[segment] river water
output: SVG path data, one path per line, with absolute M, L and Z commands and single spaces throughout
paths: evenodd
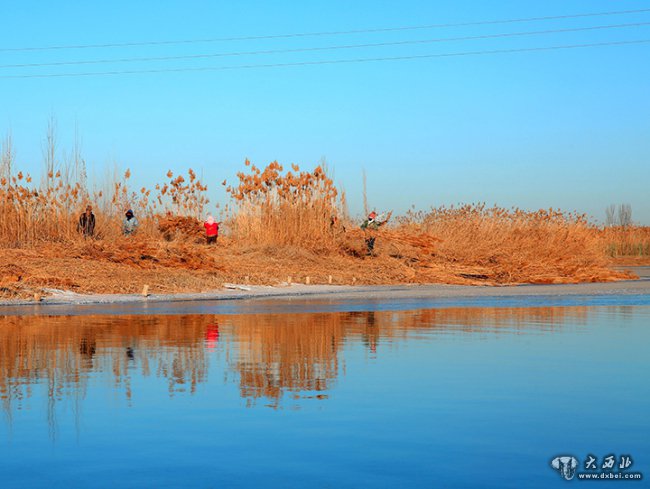
M 607 456 L 615 456 L 615 472 L 641 472 L 646 480 L 624 482 L 625 487 L 644 487 L 650 477 L 650 299 L 646 296 L 633 299 L 608 297 L 604 305 L 545 305 L 541 307 L 480 303 L 472 306 L 378 303 L 364 307 L 332 302 L 277 306 L 257 301 L 250 307 L 160 308 L 123 314 L 104 310 L 78 315 L 12 315 L 0 317 L 0 488 L 145 487 L 451 487 L 565 487 L 566 482 L 551 463 L 556 456 L 573 456 L 583 473 L 589 456 L 596 457 L 599 471 Z M 592 481 L 593 487 L 620 487 L 621 481 Z M 623 456 L 631 458 L 628 467 L 618 468 Z

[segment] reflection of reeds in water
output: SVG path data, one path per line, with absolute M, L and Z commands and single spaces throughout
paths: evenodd
M 345 316 L 341 314 L 298 314 L 296 315 L 251 315 L 228 318 L 225 322 L 234 325 L 232 331 L 239 348 L 239 356 L 235 366 L 239 373 L 241 380 L 240 387 L 242 396 L 248 399 L 264 397 L 274 400 L 276 404 L 285 391 L 324 391 L 328 389 L 330 381 L 337 377 L 339 363 L 338 350 L 345 336 Z
M 205 380 L 207 373 L 205 353 L 200 341 L 209 319 L 196 316 L 184 317 L 173 316 L 157 318 L 81 317 L 5 317 L 0 320 L 0 396 L 7 410 L 12 404 L 32 395 L 35 383 L 46 382 L 48 386 L 48 397 L 59 401 L 67 393 L 84 398 L 90 372 L 110 372 L 117 388 L 123 388 L 127 398 L 131 397 L 130 377 L 133 366 L 137 364 L 143 376 L 154 374 L 168 379 L 170 394 L 183 389 L 195 390 L 197 384 Z
M 251 403 L 260 398 L 269 399 L 276 407 L 285 393 L 324 393 L 339 374 L 343 360 L 339 353 L 343 344 L 347 342 L 363 343 L 371 354 L 377 354 L 379 345 L 389 345 L 414 332 L 436 330 L 442 333 L 465 333 L 510 334 L 522 332 L 553 330 L 568 320 L 585 322 L 588 309 L 581 307 L 549 308 L 458 308 L 392 312 L 355 312 L 304 314 L 220 316 L 94 317 L 0 317 L 0 396 L 8 413 L 33 393 L 39 383 L 47 386 L 47 396 L 51 404 L 48 415 L 53 419 L 53 404 L 67 396 L 85 397 L 90 375 L 99 372 L 108 373 L 117 389 L 122 389 L 127 400 L 131 398 L 131 377 L 155 375 L 168 380 L 170 396 L 183 391 L 194 393 L 198 384 L 207 381 L 208 364 L 206 351 L 220 345 L 218 352 L 225 352 L 227 365 L 239 374 L 240 394 Z

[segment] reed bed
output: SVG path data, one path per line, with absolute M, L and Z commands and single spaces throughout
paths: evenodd
M 612 257 L 650 255 L 650 231 L 642 227 L 600 228 L 588 222 L 585 216 L 551 209 L 532 212 L 518 209 L 489 208 L 482 204 L 434 208 L 426 212 L 408 212 L 375 231 L 360 230 L 360 220 L 347 217 L 345 197 L 321 165 L 306 171 L 293 164 L 287 171 L 276 161 L 262 168 L 247 161 L 235 184 L 226 188 L 231 201 L 218 210 L 222 228 L 217 246 L 206 246 L 202 224 L 209 201 L 206 186 L 192 169 L 179 176 L 168 171 L 163 181 L 152 188 L 133 188 L 129 169 L 99 189 L 91 188 L 74 172 L 51 169 L 37 185 L 30 175 L 0 167 L 0 283 L 0 297 L 30 297 L 52 287 L 85 292 L 137 292 L 149 284 L 152 293 L 212 290 L 227 282 L 275 285 L 286 281 L 340 284 L 441 283 L 472 284 L 553 283 L 601 281 L 629 278 L 629 274 L 610 270 Z M 78 228 L 79 216 L 90 203 L 98 221 L 93 237 L 84 237 Z M 133 209 L 140 225 L 135 236 L 122 236 L 121 224 L 126 209 Z M 367 255 L 366 239 L 376 237 L 374 256 Z
M 578 213 L 567 213 L 553 209 L 530 212 L 515 208 L 507 209 L 476 204 L 457 207 L 437 207 L 426 213 L 411 213 L 402 219 L 399 228 L 406 232 L 416 230 L 440 238 L 434 261 L 461 264 L 476 270 L 465 275 L 495 280 L 500 283 L 530 282 L 535 283 L 553 283 L 577 281 L 602 281 L 616 278 L 617 274 L 608 270 L 599 229 L 588 222 L 586 216 Z
M 121 235 L 121 224 L 126 210 L 132 209 L 139 222 L 138 235 L 153 238 L 160 237 L 158 223 L 161 218 L 172 216 L 184 216 L 201 217 L 209 200 L 206 196 L 207 188 L 197 177 L 193 169 L 188 169 L 187 179 L 182 175 L 174 176 L 170 170 L 167 174 L 168 181 L 156 185 L 153 190 L 143 187 L 133 191 L 129 184 L 131 173 L 128 169 L 123 176 L 105 184 L 103 189 L 93 190 L 72 179 L 64 172 L 48 173 L 40 185 L 35 184 L 31 176 L 22 172 L 0 179 L 0 248 L 23 248 L 51 242 L 73 242 L 82 238 L 78 228 L 79 218 L 87 205 L 92 205 L 97 224 L 94 238 L 114 240 Z
M 634 258 L 641 259 L 650 257 L 650 227 L 646 226 L 615 226 L 604 228 L 601 232 L 601 239 L 605 243 L 607 255 L 613 258 Z
M 339 215 L 344 203 L 332 179 L 328 177 L 324 168 L 317 166 L 312 172 L 300 171 L 299 166 L 293 164 L 291 170 L 285 172 L 283 167 L 276 160 L 261 170 L 247 160 L 244 164 L 251 169 L 248 173 L 238 172 L 239 185 L 226 188 L 235 203 L 235 211 L 229 223 L 233 235 L 240 243 L 252 245 L 293 246 L 318 251 L 333 251 L 338 248 L 337 237 Z

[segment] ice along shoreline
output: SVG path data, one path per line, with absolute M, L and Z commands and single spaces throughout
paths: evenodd
M 324 285 L 256 286 L 244 286 L 199 293 L 155 294 L 144 296 L 140 294 L 79 294 L 67 291 L 52 291 L 52 295 L 45 297 L 38 303 L 27 300 L 10 300 L 0 301 L 0 315 L 60 313 L 62 305 L 69 310 L 91 306 L 132 306 L 159 309 L 166 304 L 179 304 L 238 301 L 274 302 L 295 300 L 362 301 L 417 301 L 437 300 L 449 303 L 461 299 L 481 303 L 498 299 L 501 304 L 513 304 L 527 297 L 539 297 L 544 304 L 555 298 L 574 298 L 583 297 L 604 298 L 608 296 L 647 296 L 650 301 L 650 267 L 639 267 L 634 269 L 640 280 L 614 282 L 550 285 L 483 286 L 447 285 L 442 284 L 418 285 L 348 286 Z

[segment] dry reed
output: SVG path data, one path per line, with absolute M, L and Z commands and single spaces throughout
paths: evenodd
M 340 209 L 344 204 L 339 198 L 339 193 L 332 180 L 321 166 L 317 166 L 312 172 L 303 171 L 296 165 L 292 165 L 292 171 L 283 172 L 283 167 L 277 162 L 272 162 L 262 170 L 253 165 L 247 160 L 245 164 L 250 167 L 250 173 L 238 172 L 239 186 L 226 188 L 236 203 L 236 211 L 229 223 L 233 234 L 239 242 L 252 245 L 295 246 L 317 251 L 334 251 L 337 246 L 337 225 Z
M 614 227 L 606 227 L 601 232 L 601 239 L 605 243 L 607 255 L 614 258 L 636 258 L 640 259 L 650 257 L 650 227 L 636 226 L 618 226 Z
M 287 171 L 276 161 L 261 169 L 246 160 L 245 171 L 238 173 L 238 184 L 226 188 L 233 202 L 223 207 L 222 235 L 215 247 L 206 247 L 201 219 L 208 203 L 207 187 L 191 168 L 185 176 L 167 172 L 165 182 L 149 188 L 132 189 L 129 169 L 100 190 L 88 188 L 83 171 L 68 171 L 51 167 L 38 186 L 29 175 L 15 171 L 11 155 L 3 156 L 0 177 L 0 295 L 6 297 L 39 295 L 43 288 L 67 288 L 83 292 L 135 292 L 141 290 L 144 283 L 152 285 L 152 292 L 214 289 L 224 282 L 244 281 L 246 276 L 254 284 L 277 284 L 290 275 L 301 282 L 308 276 L 312 283 L 341 283 L 365 284 L 438 282 L 467 284 L 552 283 L 616 280 L 630 276 L 608 269 L 612 257 L 635 254 L 647 257 L 650 249 L 648 227 L 599 228 L 589 223 L 584 215 L 553 210 L 528 211 L 471 205 L 407 213 L 372 233 L 377 239 L 375 257 L 366 257 L 365 239 L 371 234 L 345 216 L 345 199 L 323 167 L 304 172 L 295 164 Z M 91 203 L 98 221 L 93 239 L 83 237 L 76 226 L 82 210 Z M 124 237 L 120 231 L 123 212 L 132 207 L 141 223 L 136 236 Z

